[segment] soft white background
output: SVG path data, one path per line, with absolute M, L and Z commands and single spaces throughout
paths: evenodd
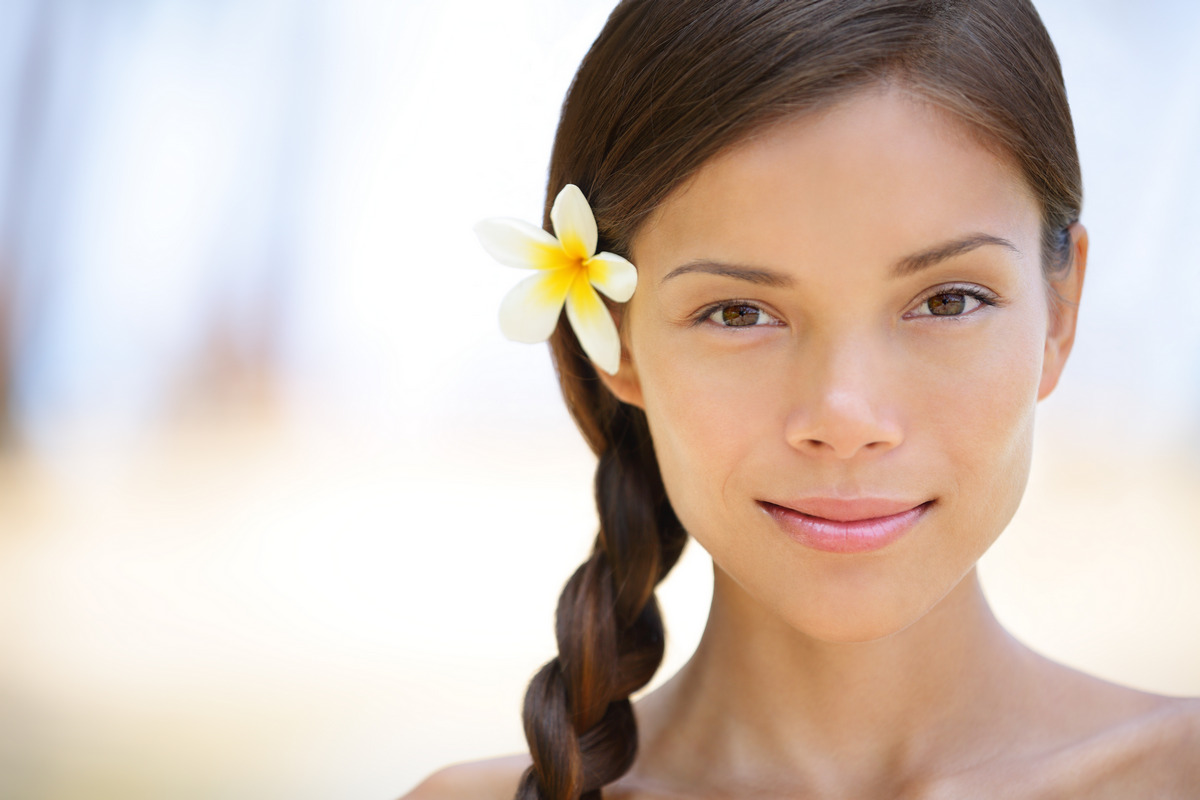
M 520 275 L 489 261 L 469 231 L 476 219 L 500 214 L 539 220 L 546 166 L 560 100 L 612 3 L 575 0 L 504 2 L 7 0 L 0 9 L 0 268 L 11 274 L 15 445 L 0 460 L 0 797 L 388 798 L 399 794 L 440 764 L 521 749 L 519 707 L 526 680 L 553 651 L 551 625 L 556 593 L 591 543 L 590 460 L 561 405 L 545 348 L 504 342 L 495 323 L 499 299 Z M 1200 270 L 1192 253 L 1200 204 L 1200 6 L 1186 1 L 1045 0 L 1037 4 L 1059 49 L 1076 121 L 1092 250 L 1076 349 L 1058 392 L 1042 406 L 1033 478 L 1025 506 L 982 568 L 1000 617 L 1035 648 L 1102 675 L 1159 692 L 1200 694 L 1198 463 L 1200 440 Z M 702 626 L 711 578 L 704 551 L 693 547 L 662 590 L 670 640 L 665 677 L 686 658 Z

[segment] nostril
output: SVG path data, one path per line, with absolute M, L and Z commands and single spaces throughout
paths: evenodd
M 793 406 L 786 420 L 785 437 L 791 446 L 814 455 L 833 453 L 840 458 L 850 458 L 861 452 L 879 453 L 898 445 L 904 437 L 891 401 L 880 386 L 848 385 L 843 381 L 833 388 L 827 382 L 823 390 L 812 382 L 798 387 Z
M 856 430 L 848 428 L 843 430 L 831 431 L 824 435 L 786 437 L 793 448 L 815 455 L 829 455 L 844 459 L 849 459 L 861 453 L 880 453 L 896 447 L 902 439 L 898 432 L 860 429 Z

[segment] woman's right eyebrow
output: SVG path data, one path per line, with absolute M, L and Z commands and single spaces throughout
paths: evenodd
M 790 276 L 767 269 L 745 266 L 710 260 L 701 259 L 686 263 L 671 270 L 662 280 L 660 284 L 679 276 L 691 273 L 703 273 L 738 279 L 759 285 L 781 288 L 789 288 L 795 283 Z

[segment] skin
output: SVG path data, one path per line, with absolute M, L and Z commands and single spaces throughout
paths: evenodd
M 605 382 L 620 399 L 645 409 L 670 499 L 687 530 L 714 558 L 714 591 L 708 624 L 694 657 L 671 680 L 636 703 L 641 748 L 631 772 L 604 790 L 605 798 L 1195 797 L 1200 774 L 1200 712 L 1195 701 L 1161 697 L 1107 684 L 1048 661 L 1020 645 L 996 623 L 980 591 L 974 565 L 1010 521 L 1027 484 L 1036 404 L 1054 389 L 1071 348 L 1087 256 L 1087 232 L 1077 223 L 1070 230 L 1074 268 L 1048 285 L 1041 266 L 1038 205 L 1015 168 L 974 142 L 955 121 L 896 86 L 878 86 L 820 114 L 784 121 L 712 160 L 661 206 L 632 243 L 640 286 L 622 312 L 623 366 Z M 817 551 L 788 537 L 761 503 L 812 497 L 883 497 L 931 505 L 909 533 L 878 551 L 852 554 Z M 527 755 L 444 769 L 414 791 L 411 797 L 511 797 Z M 999 239 L 901 276 L 892 269 L 902 258 L 980 232 Z M 981 291 L 993 305 L 972 299 L 966 291 Z M 725 328 L 726 317 L 756 325 Z

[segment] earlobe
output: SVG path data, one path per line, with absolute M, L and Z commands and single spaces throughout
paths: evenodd
M 623 402 L 644 409 L 643 398 L 639 380 L 636 369 L 631 359 L 627 348 L 623 347 L 619 369 L 615 375 L 611 375 L 602 370 L 597 370 L 601 379 L 612 394 Z
M 1041 378 L 1038 390 L 1038 401 L 1048 396 L 1056 386 L 1073 345 L 1088 253 L 1088 237 L 1086 229 L 1081 223 L 1075 222 L 1068 229 L 1071 241 L 1071 264 L 1067 274 L 1049 279 L 1050 309 Z
M 609 307 L 619 334 L 621 350 L 619 366 L 616 374 L 610 374 L 602 369 L 597 369 L 598 375 L 612 394 L 622 402 L 644 409 L 642 392 L 636 367 L 633 362 L 627 339 L 628 331 L 624 324 L 625 306 Z

